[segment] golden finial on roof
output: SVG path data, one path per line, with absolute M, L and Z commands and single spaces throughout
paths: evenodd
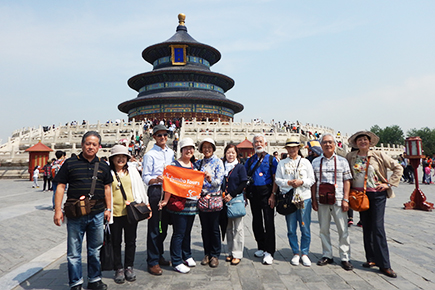
M 179 25 L 185 26 L 185 18 L 186 18 L 185 14 L 181 13 L 178 15 L 179 23 Z

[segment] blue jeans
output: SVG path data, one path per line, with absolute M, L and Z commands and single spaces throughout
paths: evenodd
M 175 214 L 171 213 L 172 220 L 173 224 L 173 232 L 171 240 L 170 249 L 172 265 L 177 266 L 187 259 L 192 257 L 191 248 L 191 232 L 195 217 L 195 215 L 187 215 Z
M 294 255 L 297 254 L 308 255 L 309 251 L 311 236 L 310 232 L 311 214 L 312 203 L 311 199 L 305 199 L 304 202 L 304 208 L 296 210 L 294 213 L 285 216 L 287 224 L 288 235 L 289 243 Z M 300 250 L 299 247 L 297 233 L 296 233 L 298 222 L 301 233 L 301 237 Z
M 88 282 L 91 283 L 101 280 L 100 249 L 102 247 L 104 235 L 104 212 L 99 213 L 91 213 L 88 215 L 77 218 L 67 218 L 67 256 L 68 264 L 69 286 L 72 287 L 78 285 L 83 284 L 82 263 L 81 253 L 84 234 L 86 233 L 87 245 L 87 252 Z

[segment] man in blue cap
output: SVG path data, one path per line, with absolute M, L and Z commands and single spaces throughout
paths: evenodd
M 323 151 L 318 140 L 308 141 L 308 155 L 307 159 L 312 163 L 313 160 L 319 156 L 323 154 Z

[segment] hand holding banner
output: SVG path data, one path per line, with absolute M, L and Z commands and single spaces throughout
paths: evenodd
M 186 198 L 192 197 L 196 197 L 200 195 L 202 189 L 204 177 L 204 172 L 169 165 L 164 168 L 163 174 L 163 190 L 172 194 L 178 196 Z

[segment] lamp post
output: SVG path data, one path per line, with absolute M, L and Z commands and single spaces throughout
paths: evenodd
M 432 211 L 434 208 L 434 204 L 426 201 L 426 197 L 423 192 L 419 188 L 418 177 L 418 173 L 417 169 L 420 164 L 420 159 L 425 157 L 422 153 L 422 142 L 421 138 L 417 137 L 409 137 L 405 140 L 406 146 L 406 151 L 405 158 L 409 159 L 412 167 L 414 168 L 415 188 L 410 197 L 410 201 L 404 204 L 404 209 L 419 209 L 427 211 Z

